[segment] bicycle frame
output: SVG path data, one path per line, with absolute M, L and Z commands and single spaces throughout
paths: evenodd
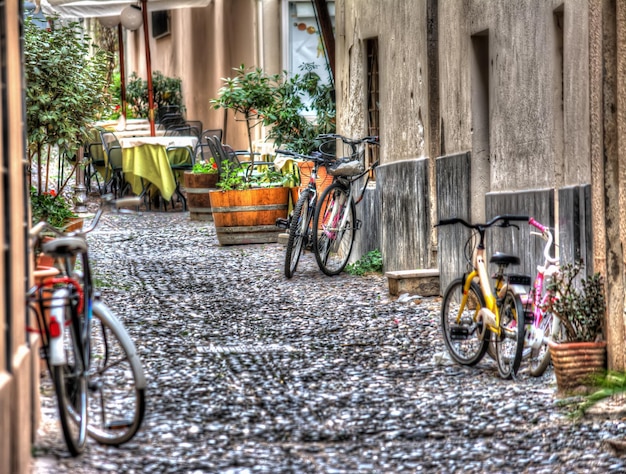
M 470 285 L 475 278 L 479 278 L 481 291 L 485 301 L 485 307 L 477 309 L 476 320 L 483 320 L 486 324 L 486 328 L 499 336 L 501 333 L 499 326 L 500 316 L 496 298 L 493 293 L 485 259 L 485 250 L 484 246 L 481 242 L 475 252 L 473 265 L 474 269 L 465 277 L 464 290 L 464 294 L 457 317 L 457 323 L 460 321 L 462 312 L 465 310 L 469 293 Z M 508 288 L 508 283 L 499 288 L 498 282 L 503 282 L 500 277 L 496 282 L 496 292 L 505 292 Z
M 543 292 L 545 279 L 550 277 L 559 271 L 559 259 L 550 256 L 550 250 L 553 240 L 553 236 L 549 229 L 531 218 L 528 223 L 542 232 L 531 232 L 531 234 L 541 236 L 546 242 L 544 249 L 544 264 L 537 266 L 537 273 L 533 284 L 532 307 L 533 322 L 531 326 L 533 331 L 528 335 L 527 340 L 530 347 L 537 350 L 541 345 L 545 343 L 545 334 L 541 327 L 545 314 L 543 308 L 548 299 L 552 297 L 548 292 L 542 296 Z M 558 324 L 556 315 L 553 315 L 553 325 Z M 550 328 L 551 334 L 554 328 Z

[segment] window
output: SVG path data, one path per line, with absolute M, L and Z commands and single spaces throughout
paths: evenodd
M 170 30 L 169 11 L 156 11 L 152 13 L 152 37 L 156 39 L 166 36 L 170 34 Z
M 380 131 L 379 124 L 380 98 L 379 95 L 379 80 L 378 57 L 378 39 L 374 38 L 366 40 L 367 68 L 367 134 L 378 136 Z M 370 165 L 379 159 L 379 148 L 370 146 L 366 160 L 366 165 Z

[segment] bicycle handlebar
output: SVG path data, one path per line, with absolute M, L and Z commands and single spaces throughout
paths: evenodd
M 529 220 L 529 224 L 534 227 L 538 229 L 541 233 L 541 237 L 546 241 L 543 252 L 545 260 L 550 263 L 555 264 L 559 262 L 559 259 L 550 255 L 550 249 L 552 245 L 553 241 L 553 235 L 549 228 L 543 225 L 531 217 Z
M 333 161 L 323 157 L 323 156 L 320 152 L 314 151 L 311 155 L 307 155 L 299 153 L 289 150 L 276 149 L 275 153 L 302 159 L 308 161 L 313 161 L 322 164 Z
M 345 143 L 349 145 L 358 145 L 364 143 L 364 142 L 373 145 L 380 146 L 379 136 L 366 136 L 362 138 L 358 139 L 354 139 L 343 136 L 339 134 L 322 134 L 317 137 L 319 139 L 340 139 Z
M 526 222 L 529 220 L 529 216 L 517 215 L 510 215 L 506 214 L 504 215 L 500 215 L 495 217 L 486 223 L 480 224 L 471 224 L 461 218 L 455 217 L 448 219 L 440 219 L 439 223 L 435 225 L 435 227 L 460 223 L 466 227 L 472 229 L 481 230 L 492 226 L 498 222 L 502 220 L 502 226 L 504 227 L 508 226 L 511 221 L 515 222 L 520 221 Z

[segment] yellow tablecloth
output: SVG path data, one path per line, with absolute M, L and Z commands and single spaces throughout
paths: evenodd
M 122 150 L 122 165 L 125 178 L 131 185 L 133 192 L 140 195 L 144 188 L 144 179 L 159 189 L 164 200 L 170 200 L 176 188 L 176 183 L 166 151 L 166 146 L 188 146 L 193 147 L 198 140 L 194 137 L 136 137 L 134 138 L 123 138 L 119 139 Z

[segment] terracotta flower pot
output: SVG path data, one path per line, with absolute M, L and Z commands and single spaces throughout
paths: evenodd
M 558 390 L 561 392 L 570 392 L 581 387 L 585 387 L 592 384 L 592 377 L 603 372 L 606 367 L 606 341 L 600 342 L 581 342 L 559 343 L 550 342 L 549 347 L 551 358 L 553 364 L 556 377 Z

